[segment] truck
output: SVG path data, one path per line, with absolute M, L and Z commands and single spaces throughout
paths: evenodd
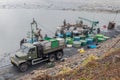
M 65 40 L 62 38 L 53 38 L 51 39 L 40 41 L 33 43 L 24 43 L 21 47 L 15 54 L 15 55 L 10 58 L 12 64 L 18 68 L 21 72 L 23 72 L 27 71 L 30 66 L 33 65 L 40 63 L 44 61 L 48 61 L 47 60 L 51 62 L 54 62 L 56 60 L 60 60 L 63 56 L 63 50 L 65 46 Z

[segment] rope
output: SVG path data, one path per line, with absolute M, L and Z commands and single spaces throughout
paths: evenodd
M 108 51 L 109 51 L 117 45 L 118 42 L 119 44 L 120 40 L 119 38 L 116 42 L 116 43 L 113 44 Z
M 55 33 L 44 26 L 40 24 L 39 24 L 47 34 L 49 31 L 52 35 L 55 34 Z M 46 30 L 47 30 L 47 31 L 46 32 Z
M 49 34 L 48 32 L 50 32 L 51 35 L 54 35 L 55 33 L 47 28 L 40 24 L 39 24 L 41 26 L 41 28 L 43 28 L 44 32 L 46 33 Z M 31 23 L 31 26 L 33 28 L 32 24 L 35 24 L 36 25 L 35 27 L 36 27 L 37 30 L 38 25 L 34 18 L 33 18 L 33 22 Z M 47 29 L 45 30 L 45 29 Z M 47 30 L 47 31 L 46 31 Z
M 118 12 L 119 11 L 116 11 L 116 14 L 113 20 L 114 22 L 117 16 Z

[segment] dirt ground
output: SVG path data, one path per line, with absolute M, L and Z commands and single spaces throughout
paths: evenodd
M 76 70 L 78 67 L 82 67 L 82 63 L 85 61 L 86 58 L 88 58 L 89 55 L 91 55 L 91 54 L 98 57 L 98 58 L 101 58 L 103 57 L 106 56 L 106 53 L 108 53 L 110 51 L 111 46 L 113 46 L 113 44 L 115 44 L 120 39 L 120 35 L 115 38 L 110 39 L 108 41 L 104 42 L 102 44 L 99 45 L 100 47 L 96 49 L 90 49 L 90 50 L 86 50 L 86 52 L 84 54 L 81 54 L 78 51 L 77 54 L 72 56 L 72 57 L 69 57 L 65 59 L 65 61 L 63 62 L 62 61 L 59 61 L 54 63 L 55 65 L 54 67 L 48 68 L 48 67 L 45 67 L 37 70 L 35 70 L 29 74 L 27 74 L 26 75 L 18 79 L 18 80 L 77 80 L 78 79 L 78 80 L 96 80 L 98 78 L 100 80 L 102 79 L 100 77 L 103 76 L 103 79 L 105 78 L 105 80 L 108 80 L 111 79 L 111 77 L 109 78 L 110 74 L 111 76 L 114 76 L 113 74 L 115 74 L 111 72 L 115 70 L 118 72 L 118 73 L 115 73 L 117 75 L 115 76 L 115 80 L 118 80 L 118 78 L 120 78 L 119 74 L 118 74 L 120 72 L 120 70 L 119 70 L 120 68 L 118 66 L 119 66 L 119 64 L 115 64 L 115 66 L 113 64 L 109 64 L 109 62 L 108 63 L 106 58 L 104 58 L 101 60 L 97 62 L 93 63 L 87 65 L 88 67 L 84 67 L 82 68 L 83 69 L 82 72 L 80 72 L 78 73 L 78 72 L 75 72 L 75 75 L 72 74 L 72 75 L 70 75 L 71 74 L 69 71 L 73 71 Z M 111 49 L 111 52 L 114 49 L 120 48 L 120 42 L 119 42 L 114 46 L 114 48 Z M 95 64 L 95 66 L 94 65 L 92 67 L 95 67 L 95 68 L 92 68 L 90 67 L 90 70 L 88 70 L 88 68 L 89 66 L 88 65 Z M 96 74 L 99 74 L 98 76 L 94 77 Z M 106 69 L 106 66 L 108 66 L 109 69 Z M 55 78 L 50 78 L 50 77 L 54 77 L 55 76 Z M 88 78 L 86 79 L 86 77 L 88 76 Z M 61 73 L 62 70 L 62 75 L 60 73 Z M 105 62 L 102 64 L 102 62 Z M 67 76 L 69 75 L 70 77 Z M 108 59 L 108 61 L 110 60 Z M 110 65 L 109 67 L 108 65 Z M 115 68 L 114 70 L 113 68 Z M 66 72 L 68 72 L 67 74 Z M 103 73 L 102 75 L 101 73 Z M 108 77 L 109 79 L 107 79 Z M 58 76 L 55 75 L 58 75 Z M 65 78 L 65 79 L 62 79 Z M 81 68 L 80 69 L 81 70 Z M 110 70 L 110 69 L 112 69 Z M 106 71 L 106 70 L 108 70 Z M 87 72 L 87 71 L 89 71 Z M 94 73 L 92 74 L 92 73 Z M 109 74 L 109 73 L 111 73 Z M 77 75 L 79 75 L 77 76 Z M 91 76 L 89 77 L 89 76 Z M 107 78 L 106 77 L 107 76 Z M 82 79 L 82 78 L 84 78 Z M 118 53 L 118 52 L 117 52 Z M 111 59 L 110 59 L 111 60 Z M 105 68 L 105 69 L 104 69 Z M 85 70 L 84 70 L 85 69 Z M 104 71 L 105 71 L 105 72 Z M 73 73 L 73 72 L 72 72 Z M 90 73 L 91 73 L 91 74 Z M 99 73 L 100 73 L 100 74 Z M 60 74 L 60 75 L 59 74 Z M 105 75 L 105 76 L 104 76 Z M 58 76 L 59 76 L 59 77 Z M 113 77 L 114 78 L 114 77 Z M 85 78 L 85 79 L 84 79 Z
M 112 32 L 106 34 L 107 36 L 114 37 L 110 39 L 105 42 L 104 42 L 98 45 L 100 46 L 100 47 L 96 49 L 86 49 L 84 54 L 80 54 L 78 50 L 79 49 L 73 48 L 65 48 L 64 51 L 64 60 L 60 61 L 55 61 L 53 64 L 55 65 L 52 67 L 48 67 L 50 66 L 49 62 L 45 62 L 38 64 L 34 66 L 31 66 L 27 72 L 23 73 L 19 72 L 19 70 L 13 66 L 12 65 L 8 65 L 7 67 L 0 69 L 0 80 L 8 80 L 6 79 L 13 80 L 30 80 L 39 76 L 43 74 L 44 74 L 44 77 L 47 73 L 47 75 L 54 76 L 58 74 L 59 72 L 60 74 L 62 70 L 66 72 L 66 71 L 73 70 L 77 68 L 79 67 L 77 66 L 81 66 L 81 65 L 87 57 L 91 54 L 96 55 L 94 56 L 101 57 L 105 55 L 105 54 L 113 44 L 117 42 L 117 40 L 119 40 L 120 39 L 120 35 L 117 34 L 120 34 L 118 33 L 117 33 L 114 31 L 111 33 L 116 33 L 113 35 L 109 35 L 112 34 L 110 33 Z M 120 42 L 114 47 L 115 48 L 119 48 L 120 46 Z M 119 36 L 113 36 L 116 35 L 117 35 Z

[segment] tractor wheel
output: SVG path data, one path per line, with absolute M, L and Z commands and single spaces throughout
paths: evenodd
M 50 54 L 49 56 L 49 60 L 50 62 L 54 62 L 55 60 L 56 59 L 54 54 Z
M 62 59 L 63 55 L 63 52 L 61 51 L 56 54 L 56 58 L 59 60 Z
M 28 64 L 27 63 L 23 63 L 21 64 L 20 64 L 19 68 L 21 72 L 23 72 L 27 71 L 28 67 Z

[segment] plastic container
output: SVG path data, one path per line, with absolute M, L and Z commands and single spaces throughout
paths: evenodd
M 94 37 L 94 34 L 88 34 L 88 37 Z
M 105 37 L 104 35 L 104 39 L 107 40 L 110 38 L 106 36 Z
M 62 38 L 57 38 L 55 39 L 59 41 L 59 46 L 61 46 L 65 44 L 65 40 Z
M 80 41 L 80 37 L 74 37 L 74 41 Z
M 76 47 L 77 48 L 81 46 L 81 42 L 79 41 L 74 41 L 73 43 L 73 47 Z
M 97 46 L 93 44 L 89 45 L 88 44 L 88 48 L 95 49 L 93 48 L 97 48 Z
M 81 46 L 85 46 L 87 43 L 87 41 L 85 40 L 80 40 L 81 44 Z
M 64 37 L 63 34 L 58 34 L 59 39 L 60 38 L 63 38 Z
M 70 48 L 73 46 L 71 44 L 67 44 L 67 47 Z
M 84 48 L 82 48 L 79 50 L 80 54 L 86 53 L 85 52 Z
M 98 38 L 97 40 L 98 42 L 102 42 L 106 40 L 103 38 Z
M 33 42 L 31 38 L 27 40 L 28 43 L 32 43 L 37 42 L 37 38 L 34 37 L 33 40 Z
M 69 44 L 73 44 L 73 39 L 69 37 L 67 38 L 66 39 L 66 43 Z
M 94 37 L 97 38 L 103 38 L 105 36 L 101 34 L 98 34 Z
M 71 32 L 66 32 L 66 37 L 71 37 Z
M 80 34 L 80 39 L 84 40 L 86 37 L 87 36 L 81 35 Z
M 89 38 L 87 40 L 86 38 L 87 44 L 92 44 L 93 43 L 93 39 Z

